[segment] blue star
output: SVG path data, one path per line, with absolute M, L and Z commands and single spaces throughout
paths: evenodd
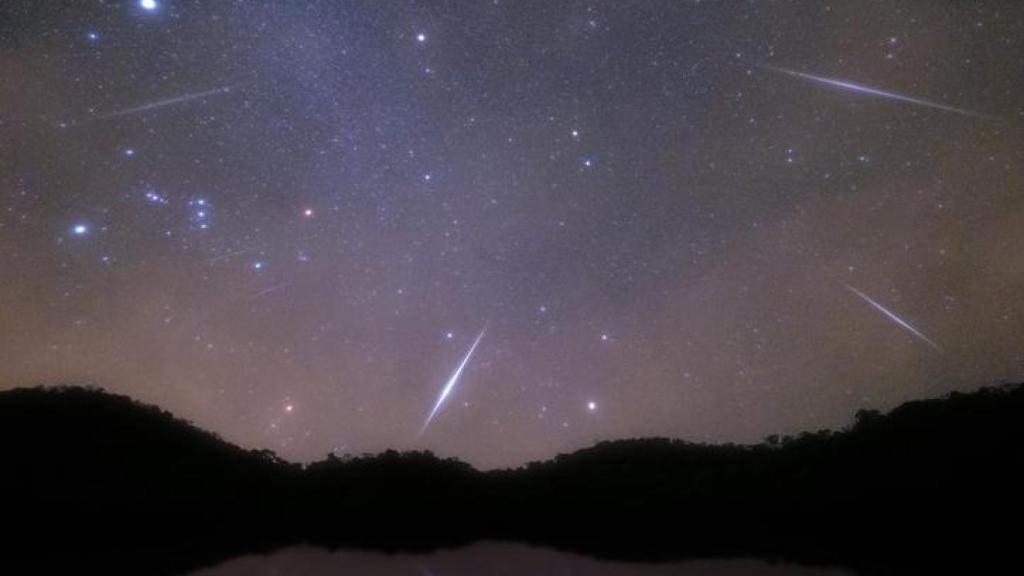
M 155 11 L 158 7 L 158 2 L 155 0 L 139 0 L 139 6 L 143 9 L 150 12 Z
M 145 193 L 145 197 L 148 202 L 153 204 L 164 205 L 170 204 L 166 197 L 163 196 L 153 190 L 147 190 Z

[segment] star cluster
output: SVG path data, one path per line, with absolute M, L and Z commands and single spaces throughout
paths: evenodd
M 331 1 L 206 3 L 197 1 L 47 2 L 12 0 L 0 7 L 0 252 L 0 387 L 62 382 L 97 385 L 157 404 L 239 444 L 304 462 L 334 453 L 423 448 L 485 467 L 513 465 L 610 438 L 661 434 L 708 442 L 756 441 L 769 434 L 845 425 L 854 411 L 1024 377 L 1024 194 L 1023 5 L 1015 1 L 882 3 L 873 11 L 845 2 L 335 2 Z M 428 429 L 420 427 L 483 326 L 487 332 Z

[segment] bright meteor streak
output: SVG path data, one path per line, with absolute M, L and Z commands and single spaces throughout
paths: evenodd
M 479 334 L 460 363 L 447 382 L 429 415 L 423 425 L 419 433 L 421 435 L 424 433 L 439 409 L 442 405 L 447 397 L 453 390 L 463 370 L 466 366 L 471 358 L 475 350 L 485 334 L 486 326 Z
M 236 85 L 218 88 L 197 93 L 187 94 L 144 104 L 138 106 L 117 111 L 101 116 L 100 119 L 106 119 L 125 116 L 186 102 L 212 96 L 230 92 Z
M 938 351 L 942 350 L 940 346 L 926 336 L 907 322 L 898 317 L 898 316 L 859 290 L 849 285 L 845 285 L 848 289 L 882 313 L 901 327 L 929 345 L 934 349 Z
M 973 117 L 984 118 L 983 114 L 943 104 L 873 88 L 845 81 L 809 74 L 788 69 L 769 66 L 763 66 L 763 68 L 820 84 L 836 88 L 894 100 Z

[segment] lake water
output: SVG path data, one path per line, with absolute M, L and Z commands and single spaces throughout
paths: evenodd
M 247 556 L 230 560 L 218 566 L 193 572 L 191 576 L 334 576 L 340 575 L 409 576 L 505 575 L 512 576 L 830 576 L 853 576 L 853 572 L 840 569 L 773 564 L 758 560 L 697 560 L 668 564 L 640 564 L 603 561 L 547 549 L 507 543 L 479 543 L 463 548 L 440 551 L 425 555 L 389 555 L 369 552 L 331 551 L 306 547 L 289 548 L 263 556 Z

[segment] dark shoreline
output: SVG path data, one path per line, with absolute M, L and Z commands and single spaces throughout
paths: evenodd
M 886 415 L 861 411 L 849 430 L 810 433 L 753 446 L 708 446 L 663 439 L 613 441 L 513 470 L 480 472 L 457 460 L 441 460 L 428 453 L 387 452 L 373 457 L 325 460 L 303 468 L 279 460 L 270 453 L 241 450 L 152 407 L 140 405 L 127 398 L 79 388 L 0 391 L 0 451 L 6 524 L 15 528 L 2 547 L 6 558 L 31 561 L 36 573 L 70 569 L 116 573 L 179 574 L 237 556 L 305 544 L 325 548 L 354 548 L 396 552 L 424 552 L 484 540 L 528 543 L 604 559 L 652 562 L 713 557 L 744 557 L 851 568 L 865 574 L 945 572 L 986 561 L 1012 560 L 1014 525 L 1021 516 L 1024 479 L 1024 386 L 1007 386 L 902 405 Z

